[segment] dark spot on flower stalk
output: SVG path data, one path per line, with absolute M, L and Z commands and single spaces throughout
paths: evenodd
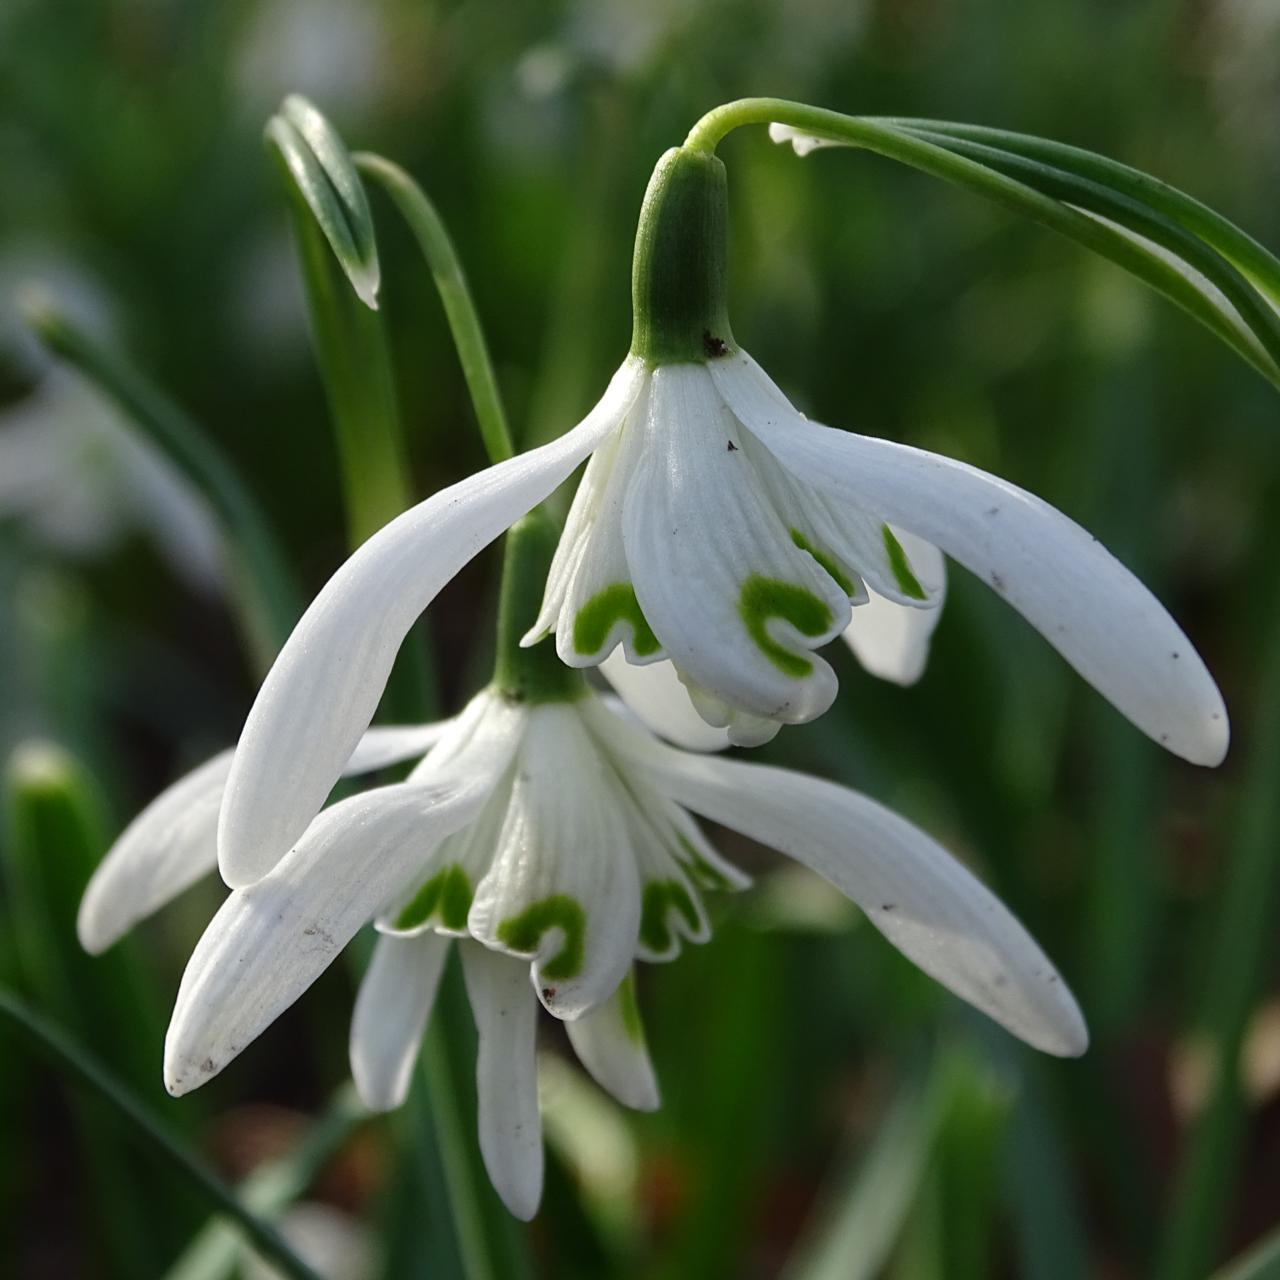
M 703 330 L 703 345 L 704 351 L 708 358 L 718 358 L 729 354 L 729 349 L 724 340 L 712 334 L 710 330 Z

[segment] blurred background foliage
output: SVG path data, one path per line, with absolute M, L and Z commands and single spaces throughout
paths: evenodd
M 1235 742 L 1225 767 L 1206 774 L 1161 753 L 1115 714 L 981 584 L 957 571 L 926 677 L 911 691 L 878 685 L 833 649 L 843 693 L 830 715 L 779 737 L 768 756 L 860 787 L 914 817 L 964 857 L 1025 920 L 1078 991 L 1095 1039 L 1081 1062 L 1037 1059 L 916 973 L 826 887 L 726 839 L 758 887 L 721 907 L 713 943 L 639 978 L 666 1105 L 656 1116 L 624 1115 L 584 1078 L 545 1027 L 549 1193 L 527 1237 L 535 1274 L 550 1277 L 1201 1277 L 1276 1227 L 1280 1181 L 1280 974 L 1275 936 L 1280 750 L 1280 439 L 1274 391 L 1193 322 L 1085 251 L 973 198 L 864 153 L 825 152 L 803 163 L 753 129 L 729 140 L 734 332 L 812 416 L 957 455 L 1027 486 L 1081 520 L 1152 584 L 1207 658 L 1233 711 Z M 312 96 L 354 146 L 390 155 L 422 181 L 457 237 L 522 442 L 559 434 L 591 406 L 629 342 L 629 262 L 636 211 L 654 159 L 716 102 L 754 93 L 797 98 L 846 111 L 951 118 L 1053 136 L 1147 169 L 1204 199 L 1274 249 L 1280 244 L 1280 9 L 1270 0 L 790 0 L 508 2 L 407 0 L 6 0 L 0 11 L 0 746 L 8 760 L 0 965 L 4 978 L 85 1042 L 230 1179 L 294 1149 L 343 1077 L 352 974 L 336 968 L 230 1070 L 195 1097 L 168 1100 L 159 1081 L 161 1031 L 186 954 L 218 899 L 206 882 L 99 962 L 78 955 L 73 907 L 89 870 L 130 815 L 182 771 L 235 739 L 259 676 L 230 611 L 217 531 L 205 506 L 97 393 L 40 351 L 17 305 L 33 282 L 164 388 L 230 456 L 283 540 L 309 596 L 344 554 L 337 462 L 280 191 L 260 130 L 286 91 Z M 162 1275 L 204 1223 L 205 1209 L 94 1104 L 6 1035 L 0 1068 L 0 1270 L 30 1277 Z M 307 1165 L 306 1198 L 283 1222 L 334 1274 L 449 1275 L 432 1244 L 444 1208 L 407 1175 L 417 1130 L 397 1119 L 364 1125 Z M 484 458 L 436 295 L 408 234 L 376 192 L 387 321 L 418 496 L 480 467 Z M 485 676 L 496 556 L 488 553 L 446 591 L 425 622 L 443 706 L 452 710 Z M 54 774 L 76 793 L 73 809 L 41 817 L 41 781 Z

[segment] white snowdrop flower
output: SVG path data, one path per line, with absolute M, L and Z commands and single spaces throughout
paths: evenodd
M 1029 620 L 1095 688 L 1153 739 L 1192 762 L 1216 765 L 1228 747 L 1228 716 L 1216 686 L 1189 640 L 1145 587 L 1080 526 L 1033 495 L 958 461 L 895 443 L 820 426 L 804 418 L 732 338 L 724 306 L 724 167 L 710 154 L 677 148 L 659 162 L 641 214 L 633 284 L 635 323 L 632 348 L 598 405 L 567 435 L 441 491 L 382 528 L 339 569 L 307 611 L 264 682 L 245 726 L 230 774 L 219 832 L 220 870 L 232 886 L 248 885 L 274 867 L 315 816 L 377 706 L 397 652 L 412 623 L 463 565 L 589 459 L 526 643 L 553 632 L 560 659 L 576 668 L 603 663 L 618 652 L 635 667 L 670 660 L 702 718 L 740 746 L 764 742 L 784 723 L 805 722 L 824 712 L 837 693 L 834 672 L 814 650 L 842 633 L 871 672 L 906 684 L 920 674 L 945 588 L 944 552 L 975 573 Z
M 787 770 L 733 761 L 671 747 L 594 695 L 564 668 L 537 692 L 504 684 L 500 666 L 495 684 L 475 697 L 404 783 L 378 788 L 325 809 L 271 873 L 230 895 L 196 947 L 183 977 L 166 1044 L 165 1079 L 170 1092 L 182 1094 L 215 1075 L 302 994 L 365 923 L 375 919 L 382 935 L 367 1019 L 358 1009 L 353 1042 L 356 1080 L 368 1100 L 390 1107 L 401 1097 L 449 937 L 468 939 L 499 958 L 504 1005 L 532 1018 L 532 994 L 572 1028 L 613 999 L 635 960 L 666 961 L 710 933 L 703 892 L 746 882 L 709 844 L 692 815 L 700 815 L 776 848 L 818 872 L 860 906 L 874 925 L 920 967 L 1033 1046 L 1062 1055 L 1082 1053 L 1088 1039 L 1080 1012 L 1053 965 L 1000 902 L 930 837 L 864 795 Z

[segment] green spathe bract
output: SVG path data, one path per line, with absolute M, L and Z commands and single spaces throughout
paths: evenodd
M 713 154 L 675 147 L 662 155 L 649 182 L 638 224 L 633 265 L 633 335 L 631 352 L 651 365 L 699 363 L 729 354 L 734 346 L 727 313 L 726 280 L 727 190 L 724 166 Z

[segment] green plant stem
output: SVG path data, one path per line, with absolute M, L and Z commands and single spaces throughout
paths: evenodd
M 1211 1044 L 1214 1068 L 1210 1095 L 1194 1126 L 1174 1186 L 1157 1274 L 1163 1280 L 1193 1280 L 1205 1274 L 1218 1241 L 1232 1190 L 1237 1185 L 1246 1107 L 1240 1076 L 1241 1048 L 1260 985 L 1267 951 L 1274 943 L 1274 910 L 1280 891 L 1280 861 L 1275 854 L 1280 838 L 1280 790 L 1275 783 L 1280 770 L 1280 598 L 1275 598 L 1265 653 L 1270 655 L 1258 687 L 1255 743 L 1248 764 L 1230 867 L 1208 957 L 1198 1022 Z
M 318 361 L 335 428 L 350 536 L 357 545 L 410 505 L 411 495 L 392 370 L 382 318 L 356 297 L 278 147 L 276 137 L 267 133 L 284 181 Z
M 203 430 L 183 410 L 124 357 L 97 342 L 46 299 L 29 298 L 24 309 L 33 328 L 48 349 L 68 363 L 121 409 L 129 423 L 142 432 L 208 501 L 230 545 L 234 589 L 239 600 L 241 619 L 252 654 L 265 671 L 301 612 L 297 586 L 278 543 L 258 505 L 232 465 Z
M 880 154 L 981 195 L 1066 236 L 1117 264 L 1165 295 L 1204 324 L 1274 386 L 1280 388 L 1280 329 L 1259 298 L 1248 301 L 1239 325 L 1177 264 L 1136 242 L 1131 235 L 1073 207 L 1077 202 L 1086 207 L 1099 201 L 1100 184 L 1057 169 L 1052 176 L 1055 189 L 1072 196 L 1069 204 L 952 148 L 952 139 L 921 135 L 874 118 L 856 117 L 781 99 L 751 98 L 723 105 L 706 114 L 689 133 L 685 146 L 711 152 L 730 131 L 745 125 L 780 123 L 809 135 Z M 1197 244 L 1196 269 L 1227 298 L 1248 296 L 1254 286 L 1219 251 Z M 1141 211 L 1145 225 L 1181 242 L 1188 228 L 1144 206 Z M 1262 269 L 1256 252 L 1248 259 L 1252 269 Z M 1119 197 L 1108 197 L 1115 208 L 1128 207 Z M 1249 239 L 1237 230 L 1233 244 Z M 1013 159 L 1004 156 L 1005 167 L 1014 168 Z
M 510 431 L 485 337 L 458 254 L 446 227 L 432 201 L 408 173 L 389 160 L 371 153 L 357 153 L 352 157 L 358 170 L 381 184 L 398 207 L 417 240 L 437 288 L 461 364 L 486 452 L 492 463 L 503 461 L 515 455 Z
M 247 1209 L 225 1184 L 198 1159 L 176 1142 L 136 1098 L 81 1046 L 75 1044 L 51 1023 L 6 991 L 0 989 L 0 1010 L 43 1052 L 99 1094 L 114 1109 L 221 1213 L 234 1222 L 261 1256 L 294 1280 L 319 1280 L 315 1272 L 299 1258 L 272 1227 Z

